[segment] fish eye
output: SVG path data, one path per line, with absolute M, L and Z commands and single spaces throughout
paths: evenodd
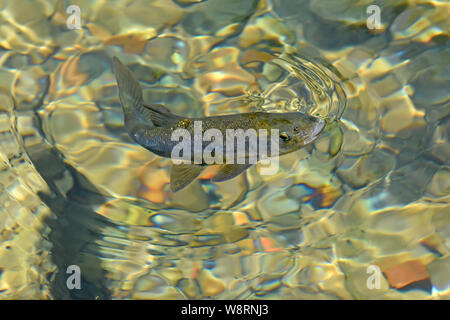
M 291 140 L 290 139 L 290 136 L 285 132 L 283 132 L 279 134 L 280 138 L 281 139 L 286 142 L 287 141 Z

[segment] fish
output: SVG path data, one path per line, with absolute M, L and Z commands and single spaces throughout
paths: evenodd
M 120 103 L 124 114 L 124 125 L 131 139 L 146 149 L 159 156 L 173 159 L 174 148 L 179 144 L 179 140 L 173 138 L 174 132 L 178 129 L 183 129 L 190 134 L 193 143 L 189 144 L 190 152 L 184 162 L 177 164 L 173 164 L 170 170 L 170 187 L 173 193 L 183 189 L 196 179 L 207 166 L 217 164 L 207 162 L 201 157 L 213 139 L 197 142 L 193 139 L 200 123 L 201 133 L 205 134 L 210 129 L 215 129 L 216 135 L 215 139 L 221 135 L 226 136 L 229 130 L 255 131 L 257 138 L 261 139 L 263 130 L 272 134 L 265 135 L 270 138 L 267 142 L 267 154 L 276 150 L 270 142 L 277 142 L 278 156 L 296 151 L 316 141 L 324 129 L 326 121 L 320 118 L 300 112 L 277 113 L 258 111 L 246 113 L 212 116 L 197 118 L 183 117 L 172 112 L 164 105 L 144 102 L 141 86 L 130 70 L 117 57 L 113 57 L 113 71 L 117 82 Z M 236 143 L 230 147 L 230 141 L 226 139 L 222 147 L 217 149 L 217 157 L 223 157 L 225 161 L 219 162 L 220 167 L 218 171 L 210 180 L 215 183 L 229 180 L 244 172 L 255 163 L 248 161 L 251 157 L 257 162 L 264 158 L 260 152 L 263 148 L 250 149 L 250 139 L 245 139 L 245 148 L 238 148 Z M 229 163 L 225 158 L 228 145 L 232 151 L 236 153 L 236 158 L 248 159 L 243 163 Z M 195 160 L 200 158 L 200 162 Z

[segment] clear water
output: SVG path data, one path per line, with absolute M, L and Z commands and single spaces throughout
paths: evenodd
M 335 299 L 450 299 L 450 172 L 449 168 L 450 6 L 448 1 L 217 0 L 97 1 L 2 1 L 0 6 L 0 299 Z M 168 188 L 170 159 L 159 158 L 131 141 L 125 129 L 110 59 L 117 55 L 139 79 L 147 102 L 162 103 L 179 115 L 196 116 L 246 112 L 257 110 L 276 112 L 300 110 L 329 120 L 327 130 L 313 146 L 280 158 L 281 170 L 274 176 L 261 175 L 258 166 L 225 183 L 210 183 L 217 168 L 210 168 L 188 188 L 174 194 Z M 81 290 L 70 290 L 66 284 L 70 264 L 81 267 Z M 367 28 L 367 6 L 378 4 L 381 18 L 379 29 Z M 67 9 L 71 3 L 80 9 L 80 29 L 69 30 L 66 22 L 75 23 Z M 378 286 L 371 282 L 380 269 Z

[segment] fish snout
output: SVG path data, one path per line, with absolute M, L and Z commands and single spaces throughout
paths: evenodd
M 317 118 L 316 123 L 316 124 L 313 129 L 312 135 L 316 137 L 321 134 L 321 133 L 325 127 L 326 123 L 325 120 L 321 119 L 322 118 Z
M 326 124 L 325 120 L 324 120 L 320 118 L 315 118 L 314 124 L 312 126 L 308 135 L 304 141 L 305 146 L 306 145 L 310 143 L 311 143 L 317 139 L 324 129 Z

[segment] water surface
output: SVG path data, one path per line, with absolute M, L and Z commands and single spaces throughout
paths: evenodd
M 450 4 L 446 1 L 219 0 L 93 1 L 10 1 L 0 2 L 0 298 L 145 299 L 435 299 L 450 298 L 450 207 L 449 82 L 450 72 L 449 22 Z M 302 111 L 325 118 L 330 125 L 316 144 L 280 158 L 280 171 L 274 176 L 261 175 L 258 165 L 230 181 L 214 184 L 209 181 L 216 168 L 206 169 L 201 178 L 179 193 L 169 191 L 170 160 L 158 157 L 133 142 L 126 132 L 111 63 L 113 55 L 119 57 L 139 79 L 147 102 L 164 104 L 175 113 L 195 117 L 262 110 L 271 112 Z M 66 285 L 67 266 L 78 265 L 82 273 L 82 290 L 69 290 Z M 381 11 L 380 30 L 367 28 L 367 6 L 377 4 Z M 81 16 L 80 29 L 68 29 L 68 5 L 78 5 Z M 368 286 L 371 265 L 381 270 L 379 289 Z

